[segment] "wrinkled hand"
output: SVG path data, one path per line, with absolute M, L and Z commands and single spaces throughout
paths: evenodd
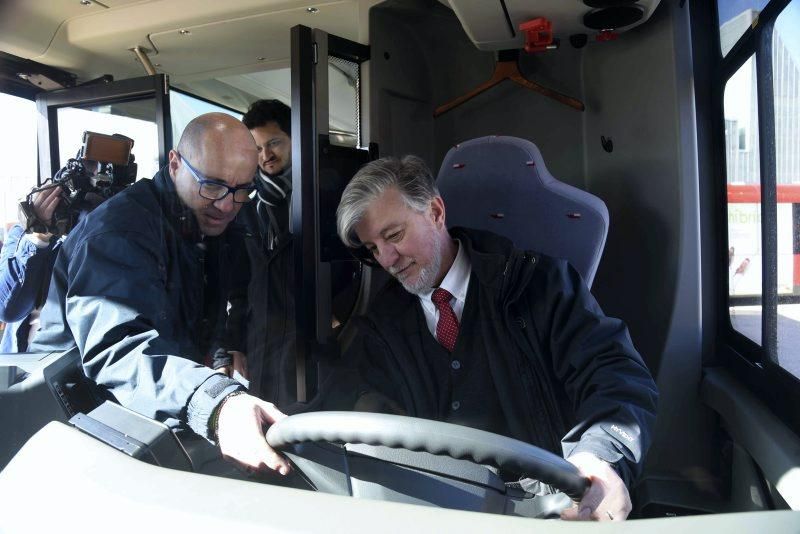
M 626 519 L 631 510 L 632 506 L 628 490 L 622 480 L 610 464 L 601 460 L 589 453 L 577 453 L 566 460 L 577 467 L 582 475 L 590 479 L 591 486 L 580 502 L 562 512 L 561 519 L 568 520 L 621 521 Z
M 272 404 L 247 394 L 233 396 L 224 403 L 219 414 L 217 437 L 223 457 L 233 461 L 250 471 L 264 471 L 273 470 L 285 475 L 289 473 L 291 468 L 287 460 L 266 444 L 265 430 L 268 425 L 287 417 Z

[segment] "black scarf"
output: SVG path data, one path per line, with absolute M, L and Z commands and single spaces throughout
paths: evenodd
M 291 167 L 287 167 L 280 174 L 269 176 L 259 168 L 258 173 L 260 179 L 256 181 L 258 198 L 257 210 L 263 221 L 265 213 L 268 220 L 265 243 L 268 250 L 273 250 L 281 236 L 288 233 L 289 227 L 289 205 L 291 197 L 292 185 Z
M 260 179 L 259 187 L 257 189 L 259 200 L 267 205 L 271 207 L 276 207 L 288 202 L 292 188 L 291 167 L 288 167 L 280 173 L 276 175 L 268 175 L 259 168 L 258 172 Z

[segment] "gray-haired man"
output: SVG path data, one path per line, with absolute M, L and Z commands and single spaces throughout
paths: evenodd
M 365 388 L 357 407 L 365 408 L 364 399 L 383 398 L 384 408 L 412 416 L 451 422 L 506 435 L 562 454 L 593 481 L 581 503 L 561 515 L 567 519 L 622 520 L 632 509 L 627 487 L 637 476 L 650 440 L 650 428 L 655 418 L 657 390 L 622 321 L 605 316 L 575 270 L 564 261 L 515 249 L 509 240 L 486 232 L 446 227 L 445 206 L 426 165 L 418 158 L 408 155 L 402 159 L 384 158 L 362 167 L 345 189 L 337 213 L 338 234 L 348 247 L 361 248 L 396 279 L 373 300 L 347 358 L 358 371 Z

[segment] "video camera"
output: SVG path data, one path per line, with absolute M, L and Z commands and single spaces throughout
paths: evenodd
M 57 236 L 66 234 L 77 224 L 80 213 L 84 211 L 90 211 L 115 194 L 134 182 L 136 178 L 137 165 L 132 151 L 134 140 L 120 134 L 109 135 L 86 131 L 83 135 L 83 142 L 77 157 L 69 160 L 65 166 L 56 173 L 54 177 L 43 185 L 32 190 L 20 204 L 20 220 L 27 232 L 51 233 Z M 58 186 L 62 187 L 61 200 L 56 208 L 51 221 L 39 221 L 34 209 L 33 196 Z

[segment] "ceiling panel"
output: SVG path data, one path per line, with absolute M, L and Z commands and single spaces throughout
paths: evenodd
M 289 27 L 299 24 L 315 27 L 355 40 L 359 37 L 359 24 L 366 23 L 363 12 L 374 0 L 168 0 L 110 0 L 108 10 L 93 4 L 85 8 L 76 0 L 26 0 L 9 0 L 20 7 L 10 11 L 2 6 L 3 12 L 12 12 L 16 18 L 29 21 L 32 26 L 45 25 L 50 33 L 43 38 L 44 30 L 30 38 L 30 44 L 1 16 L 0 25 L 14 34 L 9 38 L 0 35 L 0 50 L 12 53 L 26 47 L 27 53 L 18 55 L 73 72 L 83 81 L 108 73 L 119 79 L 142 75 L 144 71 L 130 50 L 137 45 L 149 49 L 152 63 L 162 64 L 157 69 L 182 79 L 192 77 L 196 79 L 213 77 L 214 73 L 238 73 L 264 69 L 275 63 L 268 58 L 279 58 L 289 61 Z M 186 37 L 179 34 L 180 29 L 189 29 L 192 33 Z M 41 23 L 47 17 L 54 17 L 51 24 Z M 315 14 L 308 13 L 309 6 L 317 9 Z M 53 14 L 46 9 L 54 5 Z
M 357 39 L 357 28 L 354 22 L 358 17 L 358 5 L 353 2 L 341 2 L 320 7 L 316 14 L 310 16 L 305 7 L 277 12 L 264 13 L 236 19 L 191 26 L 178 27 L 149 35 L 156 52 L 150 58 L 155 62 L 160 63 L 163 69 L 173 75 L 178 76 L 200 73 L 210 73 L 217 70 L 290 58 L 290 27 L 299 24 L 317 27 L 334 34 L 353 40 Z
M 105 9 L 95 4 L 85 6 L 80 4 L 79 0 L 27 1 L 18 0 L 0 0 L 0 50 L 23 58 L 30 59 L 44 53 L 63 22 L 74 17 L 101 12 Z

